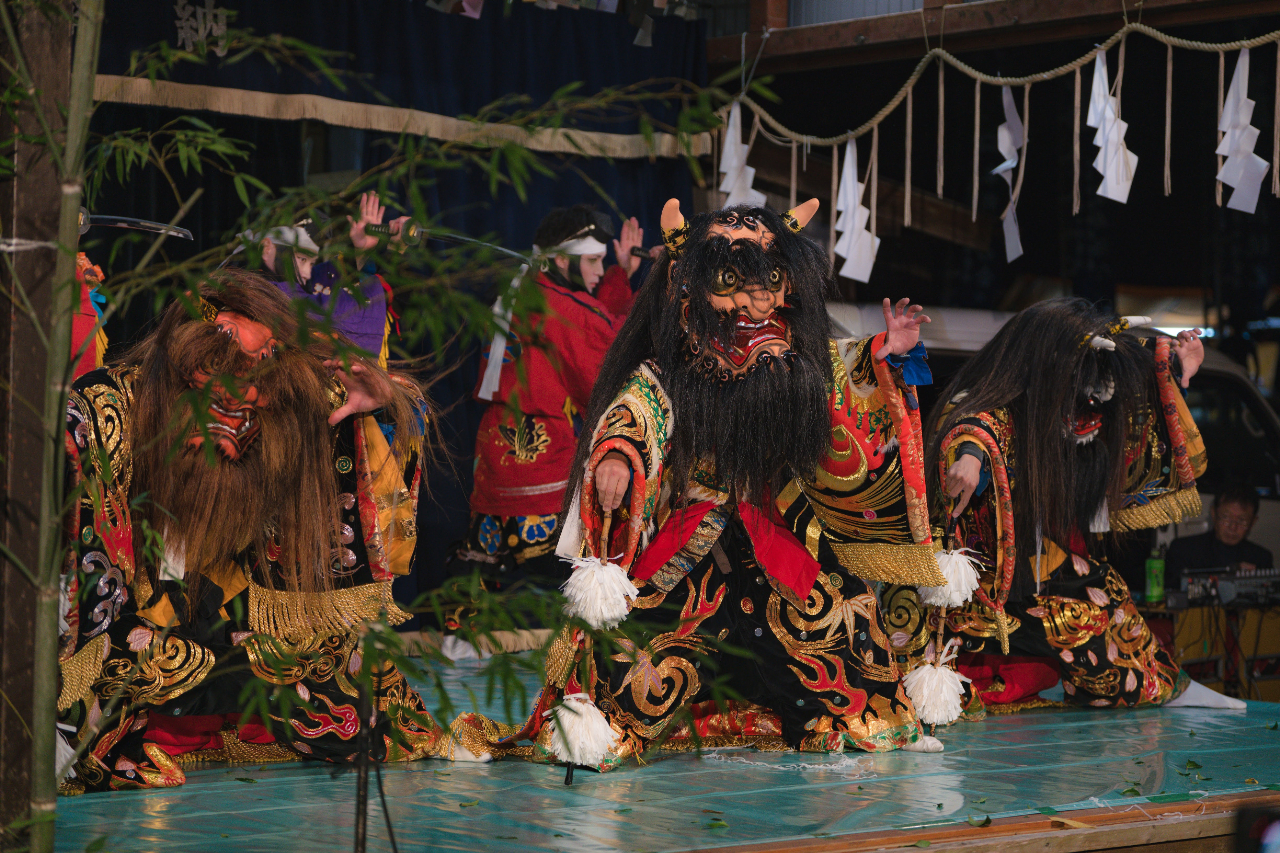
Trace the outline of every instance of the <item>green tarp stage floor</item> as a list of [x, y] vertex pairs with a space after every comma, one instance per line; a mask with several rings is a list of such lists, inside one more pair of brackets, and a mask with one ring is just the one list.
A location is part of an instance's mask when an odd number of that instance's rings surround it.
[[[571, 788], [563, 784], [564, 770], [512, 760], [483, 765], [424, 761], [383, 768], [386, 797], [400, 851], [666, 851], [885, 830], [910, 831], [969, 819], [1099, 807], [1152, 809], [1147, 805], [1280, 786], [1280, 704], [1252, 702], [1245, 712], [1213, 712], [1201, 709], [1090, 711], [1043, 710], [939, 729], [946, 753], [822, 756], [735, 750], [663, 756], [644, 767], [628, 766], [604, 775], [578, 770]], [[174, 790], [91, 794], [58, 801], [57, 849], [81, 852], [105, 835], [102, 851], [307, 851], [351, 849], [355, 773], [334, 774], [332, 765], [290, 764], [217, 766], [188, 771], [188, 784]], [[370, 781], [369, 850], [391, 850], [376, 789]], [[466, 687], [483, 697], [484, 684], [474, 663], [460, 663], [449, 687], [464, 708]]]

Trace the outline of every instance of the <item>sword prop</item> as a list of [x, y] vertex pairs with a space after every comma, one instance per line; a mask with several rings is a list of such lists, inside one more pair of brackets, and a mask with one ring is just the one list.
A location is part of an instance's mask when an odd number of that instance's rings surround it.
[[[451, 233], [432, 231], [416, 223], [406, 222], [402, 228], [399, 237], [406, 246], [416, 246], [426, 238], [441, 240], [447, 242], [471, 244], [486, 247], [526, 263], [530, 263], [529, 257], [497, 245], [480, 240]], [[375, 234], [390, 236], [390, 224], [374, 224], [365, 227], [365, 232]]]
[[82, 236], [92, 227], [97, 226], [116, 227], [169, 235], [189, 240], [194, 240], [192, 233], [187, 229], [163, 223], [136, 218], [90, 214], [85, 208], [81, 206], [79, 220], [79, 232]]

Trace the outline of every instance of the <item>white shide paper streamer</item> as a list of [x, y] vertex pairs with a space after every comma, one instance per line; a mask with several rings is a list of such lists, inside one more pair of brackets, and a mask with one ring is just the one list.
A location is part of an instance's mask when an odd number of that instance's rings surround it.
[[1249, 48], [1243, 48], [1240, 53], [1225, 100], [1218, 128], [1224, 135], [1215, 153], [1228, 157], [1217, 175], [1217, 180], [1234, 189], [1226, 207], [1249, 213], [1255, 213], [1261, 184], [1271, 166], [1253, 151], [1259, 136], [1259, 129], [1250, 124], [1255, 104], [1247, 95], [1249, 67]]
[[869, 233], [870, 210], [861, 203], [865, 185], [857, 180], [857, 157], [855, 140], [851, 139], [846, 144], [845, 159], [837, 192], [836, 211], [838, 215], [834, 230], [840, 235], [835, 243], [834, 252], [846, 259], [839, 271], [840, 276], [864, 283], [868, 282], [881, 240]]

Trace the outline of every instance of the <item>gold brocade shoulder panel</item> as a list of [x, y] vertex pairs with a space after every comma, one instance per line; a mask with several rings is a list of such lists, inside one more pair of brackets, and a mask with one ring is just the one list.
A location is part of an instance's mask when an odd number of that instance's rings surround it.
[[1124, 532], [1161, 526], [1199, 515], [1203, 506], [1194, 479], [1203, 474], [1207, 464], [1204, 444], [1170, 369], [1170, 338], [1159, 338], [1156, 343], [1156, 386], [1159, 408], [1141, 412], [1137, 423], [1131, 425], [1126, 456], [1130, 460], [1121, 506], [1111, 508], [1110, 521], [1113, 530]]
[[776, 504], [790, 528], [817, 560], [820, 544], [825, 541], [846, 571], [868, 580], [936, 586], [945, 583], [935, 560], [932, 543], [917, 542], [911, 528], [906, 484], [894, 416], [886, 394], [900, 395], [898, 388], [882, 388], [871, 365], [870, 339], [853, 344], [847, 362], [833, 340], [830, 348], [834, 381], [830, 396], [831, 437], [826, 454], [812, 479], [794, 479], [781, 491]]

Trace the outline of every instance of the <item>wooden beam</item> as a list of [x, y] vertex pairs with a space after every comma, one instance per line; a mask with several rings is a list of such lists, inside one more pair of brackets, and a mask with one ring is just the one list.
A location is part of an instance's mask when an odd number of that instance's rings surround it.
[[[43, 430], [40, 414], [46, 392], [46, 352], [39, 329], [49, 329], [56, 253], [50, 248], [13, 253], [12, 265], [0, 264], [0, 536], [33, 572], [39, 570], [38, 531]], [[0, 850], [9, 848], [3, 827], [27, 812], [30, 796], [32, 693], [35, 675], [33, 633], [37, 591], [10, 561], [0, 559], [0, 764]], [[57, 172], [45, 146], [37, 141], [43, 133], [29, 104], [20, 102], [0, 120], [0, 132], [5, 140], [16, 140], [3, 152], [15, 162], [15, 178], [0, 185], [0, 232], [4, 236], [44, 242], [57, 241], [61, 192]], [[16, 34], [38, 93], [36, 101], [57, 134], [64, 124], [62, 113], [69, 99], [72, 39], [70, 17], [61, 16], [56, 3], [46, 12], [36, 5], [9, 4], [15, 19]], [[33, 317], [7, 297], [17, 280], [31, 302]], [[0, 39], [0, 55], [13, 68], [14, 58], [8, 39]], [[45, 672], [43, 679], [57, 678], [56, 672]]]
[[[973, 853], [1077, 853], [1081, 851], [1112, 853], [1142, 849], [1187, 853], [1225, 853], [1233, 849], [1236, 815], [1242, 807], [1275, 808], [1280, 802], [1280, 796], [1268, 790], [1153, 805], [1142, 803], [1146, 810], [1119, 811], [1113, 808], [1073, 810], [1050, 816], [1039, 814], [994, 820], [987, 826], [976, 828], [959, 819], [955, 824], [924, 828], [907, 833], [897, 830], [874, 831], [827, 838], [810, 838], [718, 848], [736, 853], [868, 853], [926, 841], [932, 849]], [[1159, 817], [1152, 820], [1151, 809], [1158, 809]], [[1178, 819], [1164, 819], [1176, 813]]]
[[[978, 0], [935, 7], [927, 2], [924, 10], [776, 30], [767, 41], [756, 73], [777, 73], [822, 69], [920, 57], [925, 53], [925, 38], [936, 47], [945, 22], [945, 47], [955, 53], [1109, 35], [1125, 24], [1118, 4], [1100, 4], [1093, 0]], [[1163, 28], [1274, 14], [1279, 10], [1274, 0], [1145, 0], [1141, 21], [1154, 27]], [[742, 46], [741, 34], [707, 40], [708, 62], [713, 76], [739, 64]], [[747, 35], [747, 55], [753, 57], [760, 44], [761, 32], [755, 27]]]

